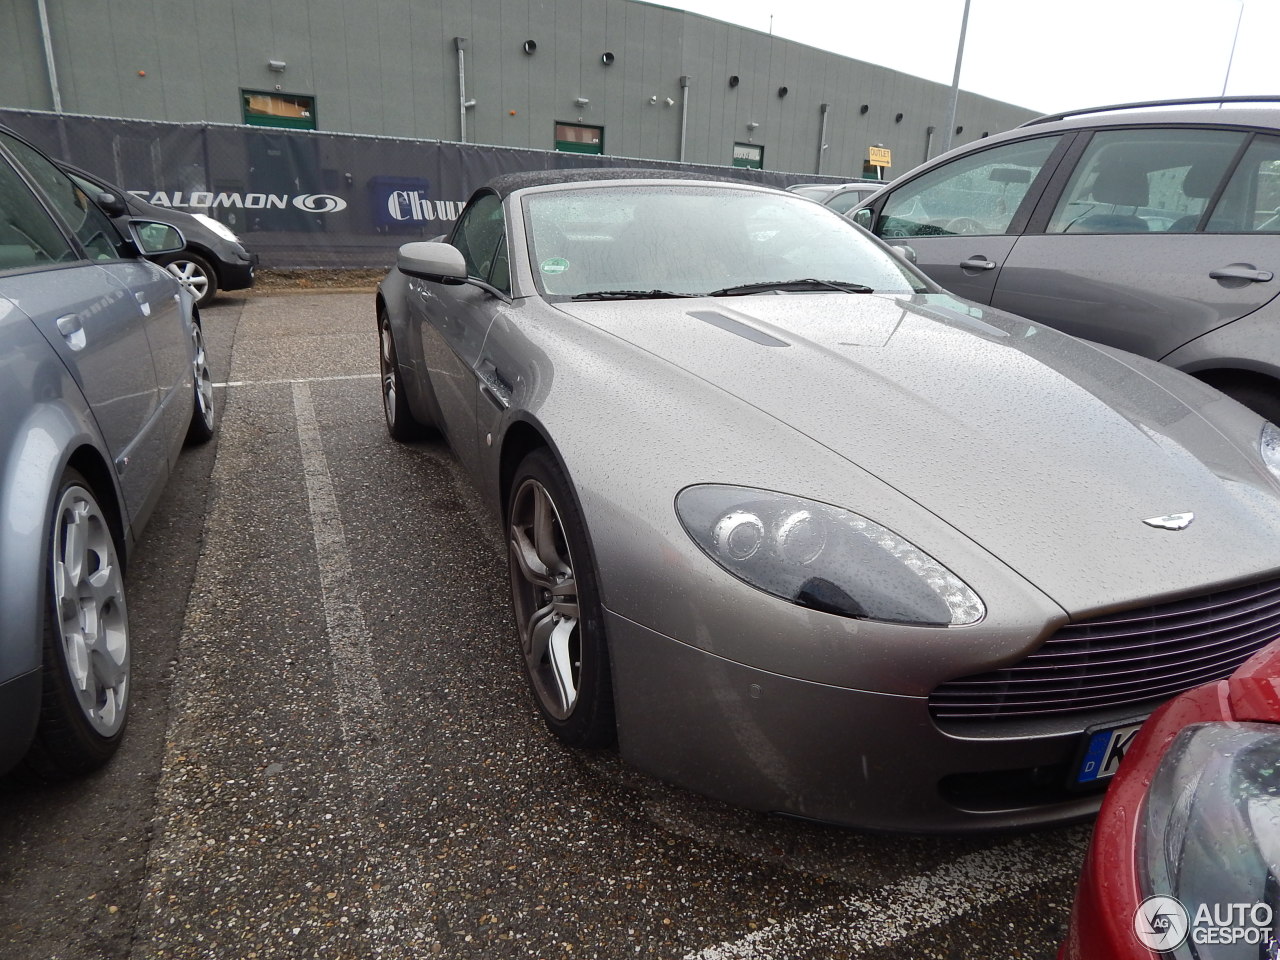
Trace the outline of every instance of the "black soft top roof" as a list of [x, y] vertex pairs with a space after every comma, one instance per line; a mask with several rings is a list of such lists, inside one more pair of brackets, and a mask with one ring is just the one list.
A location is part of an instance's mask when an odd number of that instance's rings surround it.
[[598, 180], [625, 180], [644, 179], [683, 180], [727, 183], [751, 186], [763, 186], [742, 179], [694, 172], [648, 167], [589, 167], [546, 170], [536, 170], [500, 175], [490, 180], [484, 188], [495, 192], [503, 198], [518, 190], [532, 187]]

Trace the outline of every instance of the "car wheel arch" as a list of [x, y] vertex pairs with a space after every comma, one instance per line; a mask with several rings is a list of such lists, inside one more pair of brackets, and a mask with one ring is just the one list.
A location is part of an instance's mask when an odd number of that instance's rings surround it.
[[1244, 368], [1215, 367], [1190, 371], [1193, 376], [1273, 421], [1280, 422], [1280, 379], [1267, 373]]

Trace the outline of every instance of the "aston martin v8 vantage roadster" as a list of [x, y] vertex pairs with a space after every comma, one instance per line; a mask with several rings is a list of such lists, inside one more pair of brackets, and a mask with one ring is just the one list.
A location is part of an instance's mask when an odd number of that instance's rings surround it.
[[950, 296], [882, 243], [827, 208], [769, 188], [654, 172], [581, 170], [506, 175], [475, 193], [445, 242], [405, 244], [377, 296], [384, 409], [393, 439], [441, 431], [505, 530], [518, 643], [536, 705], [552, 733], [571, 746], [617, 745], [628, 762], [668, 781], [748, 807], [861, 827], [953, 831], [1057, 822], [1090, 815], [1142, 719], [1171, 695], [1227, 674], [1280, 632], [1280, 429], [1181, 372]]

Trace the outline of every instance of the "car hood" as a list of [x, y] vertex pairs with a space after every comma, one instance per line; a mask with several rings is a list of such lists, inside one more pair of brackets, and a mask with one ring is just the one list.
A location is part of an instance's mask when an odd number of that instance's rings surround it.
[[[644, 301], [560, 303], [558, 308], [720, 388], [841, 455], [937, 515], [1027, 578], [1072, 614], [1086, 614], [1140, 599], [1192, 591], [1280, 570], [1280, 493], [1250, 441], [1227, 437], [1184, 401], [1107, 351], [1035, 324], [943, 294], [906, 296], [819, 294]], [[1178, 532], [1145, 524], [1144, 519], [1194, 512], [1192, 525]], [[892, 528], [894, 518], [872, 517]]]

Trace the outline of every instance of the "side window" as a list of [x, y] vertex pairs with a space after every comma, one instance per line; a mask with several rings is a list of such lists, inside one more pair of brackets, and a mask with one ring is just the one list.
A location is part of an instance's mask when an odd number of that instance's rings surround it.
[[45, 157], [23, 142], [0, 133], [0, 140], [17, 158], [20, 163], [40, 186], [49, 202], [76, 235], [90, 260], [118, 259], [127, 254], [123, 239], [110, 220], [96, 205], [81, 188]]
[[1246, 134], [1236, 132], [1180, 129], [1156, 130], [1106, 130], [1093, 135], [1048, 224], [1047, 233], [1193, 233], [1208, 202], [1221, 183]]
[[469, 276], [476, 279], [488, 280], [499, 246], [505, 235], [505, 224], [501, 201], [496, 195], [486, 193], [469, 206], [457, 224], [450, 242], [463, 254]]
[[30, 268], [62, 261], [75, 261], [77, 257], [68, 241], [29, 188], [4, 159], [0, 157], [0, 271]]
[[964, 156], [914, 180], [892, 194], [885, 203], [877, 234], [886, 237], [946, 236], [962, 234], [989, 235], [1005, 233], [1029, 188], [1059, 142], [1061, 136], [1050, 136], [1003, 145]]
[[1280, 138], [1268, 136], [1257, 136], [1249, 147], [1226, 187], [1205, 228], [1207, 232], [1280, 233]]

